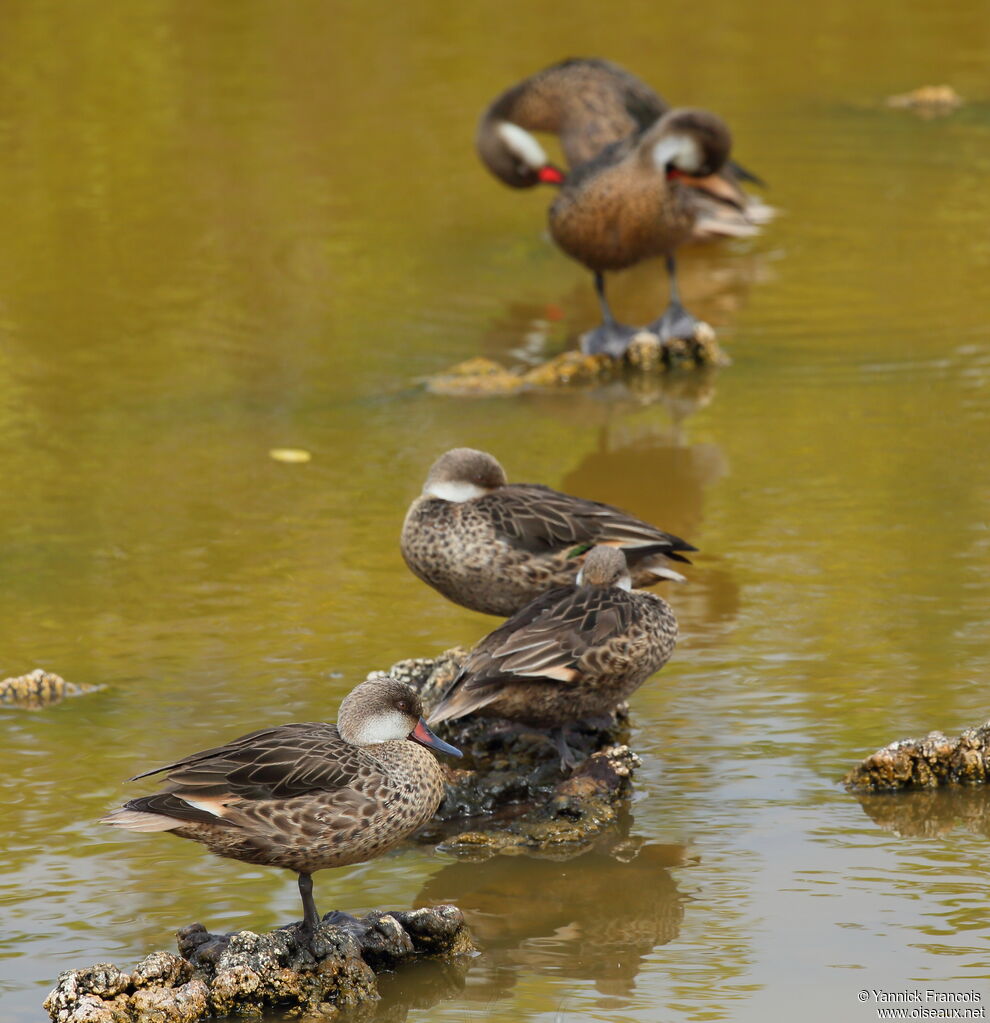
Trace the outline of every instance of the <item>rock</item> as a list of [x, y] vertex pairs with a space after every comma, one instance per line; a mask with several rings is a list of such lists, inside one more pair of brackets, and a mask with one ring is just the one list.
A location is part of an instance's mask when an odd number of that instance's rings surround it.
[[[613, 826], [629, 792], [631, 776], [640, 761], [624, 742], [628, 713], [625, 703], [608, 720], [581, 723], [568, 729], [568, 742], [572, 749], [588, 757], [568, 776], [561, 771], [557, 749], [546, 733], [498, 719], [471, 718], [439, 724], [436, 731], [464, 752], [463, 767], [446, 768], [447, 790], [434, 821], [419, 833], [420, 840], [441, 844], [442, 849], [478, 859], [507, 851], [576, 851], [587, 846], [605, 829]], [[389, 673], [419, 690], [427, 713], [438, 702], [468, 652], [459, 646], [432, 658], [409, 659], [390, 667]], [[483, 818], [475, 826], [465, 830], [464, 818]]]
[[533, 390], [554, 390], [575, 386], [602, 384], [618, 380], [633, 381], [654, 378], [681, 366], [719, 366], [729, 362], [717, 342], [715, 332], [709, 324], [699, 322], [694, 336], [689, 339], [672, 339], [662, 343], [658, 336], [644, 329], [634, 337], [623, 357], [616, 359], [606, 355], [592, 355], [577, 351], [565, 351], [532, 368], [507, 368], [488, 358], [469, 359], [425, 380], [426, 389], [438, 394], [480, 397], [511, 395]]
[[963, 98], [949, 85], [930, 85], [917, 88], [909, 92], [888, 97], [885, 104], [890, 108], [911, 110], [920, 116], [929, 118], [946, 115], [963, 105]]
[[57, 704], [66, 698], [100, 690], [101, 686], [69, 683], [56, 674], [38, 668], [25, 675], [0, 680], [0, 704], [20, 707], [25, 709], [36, 710]]
[[391, 970], [414, 959], [425, 958], [447, 962], [475, 953], [460, 910], [444, 904], [428, 909], [391, 913], [375, 911], [362, 918], [344, 917], [345, 924], [336, 922], [343, 914], [328, 914], [310, 941], [302, 936], [297, 925], [258, 935], [248, 930], [226, 935], [212, 935], [200, 924], [192, 924], [176, 933], [180, 957], [162, 950], [149, 955], [128, 975], [110, 963], [62, 973], [44, 1005], [54, 1023], [194, 1023], [207, 1017], [235, 1015], [260, 1017], [274, 1007], [287, 1014], [314, 1019], [333, 1019], [342, 1008], [379, 1000], [375, 970]]
[[906, 739], [893, 742], [867, 757], [842, 780], [848, 790], [859, 792], [887, 792], [905, 789], [923, 789], [955, 784], [976, 785], [985, 783], [990, 775], [990, 721], [981, 726], [965, 730], [954, 740], [939, 732], [932, 732], [923, 739]]
[[521, 374], [512, 372], [492, 360], [479, 357], [458, 364], [443, 373], [432, 376], [425, 380], [426, 389], [436, 394], [458, 396], [478, 396], [485, 397], [511, 395], [523, 390], [525, 385]]

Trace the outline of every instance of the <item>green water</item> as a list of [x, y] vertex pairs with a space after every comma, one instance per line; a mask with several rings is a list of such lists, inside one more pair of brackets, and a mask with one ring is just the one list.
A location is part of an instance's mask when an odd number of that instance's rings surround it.
[[[985, 834], [964, 825], [927, 839], [882, 828], [836, 782], [858, 758], [894, 738], [979, 723], [989, 717], [987, 608], [990, 604], [990, 106], [985, 74], [990, 8], [978, 1], [796, 4], [589, 3], [366, 3], [69, 5], [15, 0], [3, 8], [0, 56], [0, 678], [39, 666], [107, 689], [41, 713], [2, 711], [0, 1016], [15, 1023], [42, 1019], [41, 1001], [60, 970], [111, 958], [125, 968], [193, 919], [217, 929], [269, 927], [299, 916], [290, 875], [213, 859], [191, 842], [111, 833], [93, 820], [138, 788], [120, 781], [139, 770], [267, 723], [333, 717], [340, 699], [368, 670], [479, 638], [494, 621], [449, 605], [405, 571], [396, 544], [404, 511], [437, 453], [463, 443], [495, 452], [511, 474], [625, 506], [703, 548], [688, 585], [670, 592], [685, 637], [672, 663], [633, 697], [633, 746], [643, 756], [621, 858], [604, 849], [568, 864], [515, 859], [472, 867], [419, 847], [316, 878], [320, 906], [356, 910], [450, 897], [462, 905], [486, 947], [459, 990], [430, 1004], [428, 972], [395, 977], [376, 1018], [449, 1021], [876, 1019], [860, 989], [990, 990]], [[504, 85], [569, 54], [603, 54], [633, 69], [674, 100], [718, 109], [734, 127], [739, 159], [767, 178], [781, 217], [757, 240], [685, 253], [682, 290], [691, 309], [717, 324], [734, 364], [705, 379], [681, 379], [649, 401], [607, 391], [474, 402], [426, 395], [414, 381], [470, 356], [561, 346], [595, 321], [591, 281], [547, 242], [542, 225], [549, 192], [510, 193], [483, 172], [471, 149], [476, 114]], [[945, 80], [972, 102], [950, 118], [925, 120], [881, 106], [885, 95]], [[661, 268], [649, 264], [614, 281], [615, 309], [628, 320], [651, 320], [665, 300]], [[277, 464], [267, 451], [288, 445], [313, 452], [308, 465]]]

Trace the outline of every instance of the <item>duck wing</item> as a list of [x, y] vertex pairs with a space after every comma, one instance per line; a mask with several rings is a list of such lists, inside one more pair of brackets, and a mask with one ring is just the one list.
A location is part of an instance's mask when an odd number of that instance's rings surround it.
[[546, 683], [572, 684], [581, 677], [581, 660], [626, 631], [635, 613], [633, 603], [625, 591], [617, 588], [583, 587], [555, 588], [528, 605], [477, 644], [430, 717], [431, 722], [459, 718], [493, 701], [505, 684], [522, 679], [538, 679]]
[[192, 755], [174, 763], [139, 774], [133, 780], [167, 771], [167, 791], [188, 799], [214, 800], [223, 797], [245, 800], [284, 799], [316, 791], [322, 792], [357, 787], [366, 766], [356, 751], [341, 739], [335, 725], [320, 723], [286, 725], [257, 731], [224, 745]]
[[674, 560], [688, 562], [679, 552], [697, 550], [694, 546], [683, 540], [610, 505], [567, 495], [538, 484], [512, 484], [498, 489], [478, 502], [490, 518], [499, 536], [514, 547], [536, 554], [543, 554], [575, 548], [575, 557], [594, 544], [605, 544], [634, 549], [641, 555], [661, 553]]

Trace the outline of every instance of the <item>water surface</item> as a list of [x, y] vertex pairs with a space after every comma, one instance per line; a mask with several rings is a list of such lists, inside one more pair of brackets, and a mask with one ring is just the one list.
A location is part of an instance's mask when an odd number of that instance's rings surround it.
[[[0, 678], [40, 666], [106, 690], [41, 713], [4, 710], [0, 980], [4, 1020], [31, 1022], [59, 970], [112, 958], [125, 968], [197, 918], [215, 929], [273, 927], [299, 913], [290, 876], [213, 859], [191, 842], [111, 833], [93, 821], [131, 791], [123, 777], [269, 722], [333, 718], [340, 699], [368, 670], [479, 638], [494, 621], [448, 604], [405, 571], [396, 544], [403, 513], [436, 454], [463, 443], [498, 454], [512, 476], [619, 503], [702, 548], [688, 585], [669, 591], [684, 633], [676, 659], [633, 697], [633, 745], [644, 758], [624, 831], [576, 861], [499, 860], [475, 867], [414, 845], [372, 863], [317, 876], [319, 906], [358, 910], [452, 898], [464, 907], [486, 949], [458, 990], [414, 969], [389, 982], [378, 1018], [443, 1021], [876, 1019], [861, 988], [990, 990], [983, 807], [923, 806], [932, 833], [863, 806], [836, 783], [852, 762], [893, 738], [980, 723], [988, 716], [990, 277], [990, 118], [984, 70], [990, 11], [980, 2], [828, 5], [629, 3], [620, 18], [585, 0], [559, 8], [519, 3], [194, 5], [163, 0], [132, 10], [16, 1], [6, 6], [0, 50], [0, 564]], [[414, 381], [466, 357], [558, 350], [595, 321], [589, 276], [551, 247], [542, 228], [548, 194], [503, 190], [478, 166], [470, 144], [477, 112], [500, 88], [563, 55], [597, 53], [621, 61], [675, 100], [719, 109], [733, 124], [739, 158], [767, 178], [782, 216], [760, 239], [685, 253], [683, 291], [694, 311], [718, 324], [733, 365], [643, 397], [611, 391], [476, 402], [428, 396]], [[886, 94], [946, 80], [973, 102], [948, 119], [925, 120], [882, 108]], [[661, 267], [649, 264], [614, 281], [615, 309], [628, 320], [652, 320], [665, 298]], [[307, 465], [272, 462], [271, 447], [307, 448]]]

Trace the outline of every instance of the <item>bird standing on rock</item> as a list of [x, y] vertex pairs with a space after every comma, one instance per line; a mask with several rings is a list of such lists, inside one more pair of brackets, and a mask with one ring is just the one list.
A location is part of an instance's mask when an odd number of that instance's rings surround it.
[[[501, 181], [519, 189], [543, 182], [562, 185], [561, 194], [549, 209], [550, 232], [561, 249], [593, 271], [604, 322], [581, 341], [585, 352], [621, 356], [637, 331], [616, 321], [605, 297], [604, 271], [622, 269], [651, 256], [664, 255], [671, 284], [670, 305], [649, 328], [663, 339], [694, 336], [698, 321], [682, 307], [676, 284], [675, 249], [685, 241], [755, 234], [774, 211], [741, 191], [739, 179], [759, 180], [729, 160], [730, 136], [722, 120], [705, 111], [674, 110], [644, 82], [611, 62], [598, 59], [571, 59], [542, 70], [503, 92], [485, 111], [478, 128], [477, 149], [482, 160]], [[551, 163], [532, 131], [557, 134], [571, 169], [568, 175]]]
[[581, 569], [587, 551], [596, 544], [622, 548], [634, 587], [649, 586], [665, 579], [684, 580], [671, 563], [689, 563], [683, 552], [696, 551], [693, 545], [610, 505], [574, 497], [537, 484], [509, 484], [503, 468], [492, 455], [470, 448], [455, 448], [443, 454], [431, 467], [421, 496], [412, 503], [402, 529], [401, 548], [404, 559], [414, 574], [451, 600], [473, 610], [509, 617], [550, 588], [571, 584]]
[[565, 725], [608, 714], [669, 660], [677, 638], [677, 622], [669, 605], [655, 594], [633, 591], [624, 553], [613, 547], [597, 546], [591, 550], [573, 584], [553, 589], [529, 604], [477, 644], [428, 718], [432, 724], [473, 715], [502, 718], [542, 728], [553, 728], [563, 767], [574, 767], [578, 761], [566, 742]]
[[312, 892], [313, 871], [361, 862], [385, 853], [432, 817], [444, 793], [443, 775], [432, 751], [460, 756], [460, 751], [436, 737], [424, 723], [419, 696], [407, 685], [379, 672], [373, 674], [342, 700], [337, 725], [322, 723], [289, 724], [258, 730], [226, 744], [137, 775], [133, 780], [168, 771], [166, 787], [156, 794], [136, 798], [102, 818], [102, 823], [135, 831], [166, 831], [203, 843], [216, 854], [250, 863], [281, 867], [298, 872], [305, 931], [311, 935], [320, 922]]

